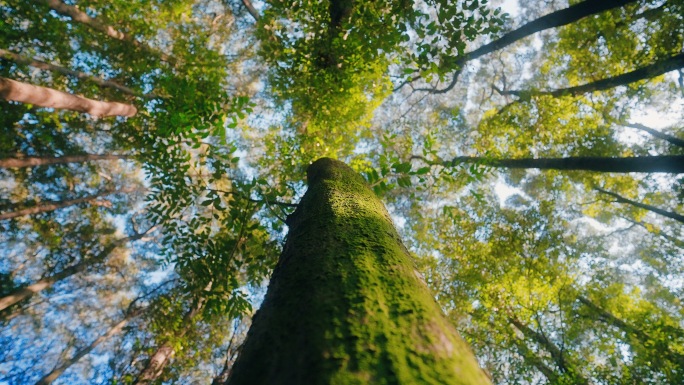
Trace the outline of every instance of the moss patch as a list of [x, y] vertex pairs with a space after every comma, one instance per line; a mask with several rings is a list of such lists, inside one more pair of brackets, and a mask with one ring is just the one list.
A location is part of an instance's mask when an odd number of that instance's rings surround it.
[[446, 319], [415, 270], [409, 254], [401, 242], [386, 210], [361, 177], [343, 163], [324, 157], [312, 164], [307, 171], [309, 188], [296, 211], [288, 220], [290, 230], [284, 251], [274, 271], [264, 303], [256, 316], [234, 370], [229, 384], [485, 384], [489, 382], [466, 345]]

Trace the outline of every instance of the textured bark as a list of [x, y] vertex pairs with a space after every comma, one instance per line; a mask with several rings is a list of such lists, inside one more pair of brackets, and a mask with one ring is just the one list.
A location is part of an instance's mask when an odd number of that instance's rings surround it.
[[401, 242], [386, 210], [360, 175], [339, 161], [323, 158], [308, 167], [308, 189], [295, 212], [286, 220], [290, 229], [285, 247], [272, 276], [264, 302], [255, 316], [228, 383], [232, 385], [287, 384], [488, 384], [489, 380], [480, 368], [469, 348], [443, 314], [414, 265], [408, 252]]
[[21, 168], [42, 166], [58, 164], [79, 163], [101, 160], [111, 160], [126, 159], [130, 157], [126, 155], [117, 155], [109, 154], [105, 155], [89, 154], [83, 154], [79, 155], [72, 155], [57, 157], [46, 156], [42, 157], [32, 157], [10, 158], [0, 158], [0, 168]]
[[595, 187], [595, 191], [596, 190], [601, 193], [615, 198], [617, 202], [629, 204], [655, 213], [680, 222], [684, 224], [684, 215], [679, 214], [661, 209], [657, 207], [650, 205], [631, 200], [623, 197], [618, 194], [608, 191], [598, 187]]
[[38, 0], [49, 7], [56, 12], [64, 16], [70, 17], [73, 20], [81, 23], [112, 38], [129, 43], [135, 47], [139, 48], [157, 55], [164, 61], [174, 64], [177, 61], [169, 55], [162, 53], [146, 44], [138, 41], [131, 35], [118, 30], [115, 28], [89, 16], [75, 6], [66, 4], [59, 0]]
[[90, 353], [93, 349], [113, 336], [121, 332], [123, 328], [127, 325], [129, 321], [140, 313], [135, 312], [128, 315], [116, 324], [111, 327], [107, 332], [100, 336], [84, 348], [80, 350], [72, 357], [36, 382], [36, 385], [49, 385], [59, 377], [63, 372], [76, 363], [83, 357]]
[[[650, 173], [660, 172], [665, 173], [684, 173], [684, 155], [664, 155], [660, 156], [628, 157], [623, 158], [601, 157], [579, 157], [557, 158], [533, 158], [511, 159], [491, 159], [476, 157], [456, 157], [449, 161], [440, 163], [446, 167], [453, 166], [463, 163], [486, 165], [492, 167], [518, 169], [533, 169], [578, 170], [602, 172], [625, 173], [637, 172]], [[434, 162], [427, 162], [431, 164], [441, 164]], [[417, 155], [412, 158], [422, 158]]]
[[56, 72], [66, 75], [75, 77], [82, 80], [86, 80], [94, 83], [101, 87], [106, 87], [116, 89], [128, 95], [144, 98], [156, 97], [151, 94], [143, 95], [129, 88], [112, 81], [107, 80], [84, 73], [41, 61], [36, 59], [31, 59], [3, 49], [0, 49], [0, 57], [20, 64], [25, 64], [35, 68]]
[[137, 113], [137, 109], [133, 105], [114, 102], [104, 102], [70, 94], [49, 88], [32, 85], [0, 77], [0, 99], [32, 104], [37, 106], [76, 111], [87, 113], [95, 117], [120, 116], [133, 116]]
[[120, 239], [113, 242], [105, 247], [100, 253], [93, 257], [85, 259], [50, 276], [41, 279], [32, 284], [23, 287], [19, 287], [0, 299], [0, 311], [29, 298], [38, 293], [50, 287], [55, 283], [81, 272], [85, 270], [89, 267], [100, 263], [106, 259], [112, 251], [126, 242], [138, 240], [144, 236], [144, 234], [137, 234], [137, 235]]
[[0, 213], [0, 220], [11, 219], [24, 216], [48, 212], [71, 206], [82, 203], [91, 202], [101, 197], [116, 193], [116, 191], [105, 191], [97, 194], [84, 197], [62, 201], [42, 203], [35, 206], [10, 212]]
[[643, 80], [649, 79], [680, 68], [684, 67], [684, 52], [677, 55], [620, 75], [599, 80], [581, 85], [553, 90], [548, 91], [522, 90], [496, 90], [503, 95], [513, 95], [518, 96], [524, 99], [533, 96], [549, 95], [555, 97], [559, 97], [569, 95], [575, 96], [590, 92], [601, 91], [632, 83]]
[[[473, 51], [467, 53], [457, 60], [456, 66], [461, 67], [467, 62], [496, 51], [514, 43], [524, 38], [541, 31], [570, 24], [583, 18], [632, 3], [637, 0], [587, 0], [558, 11], [548, 14], [532, 21]], [[446, 88], [439, 90], [428, 90], [433, 93], [445, 93], [452, 89], [456, 84], [460, 70], [453, 77], [451, 82]]]
[[676, 146], [680, 147], [684, 147], [684, 140], [661, 132], [659, 131], [638, 123], [626, 123], [625, 126], [633, 128], [644, 131], [655, 137], [666, 141]]

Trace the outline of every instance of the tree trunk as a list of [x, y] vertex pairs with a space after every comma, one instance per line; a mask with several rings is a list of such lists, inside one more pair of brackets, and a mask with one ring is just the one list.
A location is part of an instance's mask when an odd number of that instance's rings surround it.
[[676, 146], [680, 147], [684, 147], [684, 140], [661, 132], [659, 131], [638, 123], [624, 123], [625, 126], [633, 128], [644, 131], [655, 137], [666, 141]]
[[617, 202], [630, 204], [631, 205], [647, 210], [674, 220], [684, 223], [684, 215], [679, 214], [661, 209], [654, 206], [634, 201], [623, 197], [617, 194], [603, 189], [598, 187], [594, 188], [599, 192], [608, 195], [616, 199]]
[[[588, 382], [580, 373], [574, 365], [569, 365], [564, 355], [562, 350], [542, 333], [534, 330], [514, 317], [510, 317], [509, 322], [513, 325], [528, 338], [533, 340], [544, 348], [550, 355], [556, 365], [564, 373], [566, 373], [571, 376], [574, 384], [588, 384]], [[548, 374], [543, 371], [546, 376]]]
[[99, 254], [94, 257], [82, 260], [82, 261], [48, 277], [41, 279], [32, 284], [22, 287], [16, 289], [0, 299], [0, 311], [1, 311], [21, 301], [29, 298], [45, 289], [50, 287], [55, 283], [78, 273], [95, 264], [102, 262], [114, 249], [127, 242], [137, 240], [143, 237], [145, 234], [137, 234], [137, 235], [120, 239], [115, 241], [104, 248]]
[[652, 347], [653, 351], [657, 353], [662, 357], [680, 366], [684, 365], [684, 355], [671, 349], [667, 341], [653, 339], [648, 333], [639, 328], [629, 324], [608, 311], [602, 308], [586, 297], [579, 295], [578, 300], [587, 307], [592, 310], [597, 318], [623, 331], [628, 339], [632, 340], [637, 339], [644, 347]]
[[254, 19], [254, 20], [258, 22], [260, 20], [260, 16], [258, 12], [251, 2], [250, 0], [242, 0], [243, 5], [244, 5], [248, 12]]
[[[636, 0], [587, 0], [558, 11], [548, 14], [532, 21], [473, 51], [467, 53], [457, 60], [456, 66], [461, 67], [467, 62], [496, 51], [514, 43], [524, 38], [541, 31], [570, 24], [580, 19], [631, 3], [636, 2]], [[437, 90], [419, 89], [422, 90], [427, 90], [433, 93], [445, 93], [452, 89], [456, 83], [461, 70], [459, 69], [454, 76], [450, 84], [443, 89]]]
[[264, 302], [255, 316], [228, 383], [232, 385], [249, 384], [341, 384], [364, 383], [405, 384], [489, 384], [489, 380], [478, 364], [469, 348], [443, 314], [414, 265], [408, 252], [401, 242], [386, 210], [360, 175], [341, 162], [324, 158], [313, 163], [307, 170], [309, 188], [295, 212], [287, 220], [290, 231], [282, 254], [272, 276]]
[[0, 77], [0, 98], [8, 100], [31, 104], [38, 106], [76, 111], [87, 113], [95, 117], [120, 116], [133, 116], [137, 113], [137, 109], [132, 105], [115, 102], [104, 102], [70, 94], [52, 89], [19, 82], [9, 79]]
[[56, 164], [79, 163], [101, 160], [111, 160], [126, 159], [130, 157], [127, 155], [115, 155], [109, 154], [105, 155], [89, 154], [83, 154], [81, 155], [70, 155], [58, 157], [45, 156], [41, 157], [4, 158], [0, 159], [0, 168], [21, 168], [43, 166]]
[[116, 193], [116, 191], [105, 191], [96, 194], [80, 198], [73, 199], [55, 202], [42, 203], [32, 207], [4, 213], [0, 213], [0, 220], [12, 219], [23, 216], [30, 215], [52, 211], [71, 206], [82, 203], [90, 202], [102, 197]]
[[431, 164], [440, 164], [446, 167], [455, 166], [462, 163], [486, 165], [490, 167], [518, 169], [535, 169], [576, 170], [619, 173], [629, 173], [633, 172], [652, 173], [660, 172], [677, 174], [684, 173], [684, 155], [665, 155], [661, 156], [627, 157], [623, 158], [603, 157], [579, 157], [557, 158], [532, 158], [510, 159], [491, 159], [479, 157], [455, 157], [451, 161], [441, 162], [430, 162], [419, 156], [414, 156], [413, 159], [422, 159]]
[[[165, 342], [158, 348], [148, 361], [145, 367], [140, 373], [133, 384], [134, 385], [148, 385], [157, 380], [175, 353], [173, 346], [170, 342]], [[177, 338], [182, 338], [189, 330], [192, 324], [193, 320], [199, 313], [205, 300], [201, 299], [193, 306], [193, 308], [184, 315], [182, 324], [183, 326], [181, 330], [174, 336]]]
[[87, 346], [79, 351], [72, 357], [36, 382], [36, 385], [49, 385], [54, 381], [67, 369], [79, 361], [83, 357], [90, 353], [93, 349], [113, 336], [119, 333], [128, 323], [133, 318], [139, 314], [139, 312], [133, 312], [113, 326], [104, 334], [100, 336]]
[[172, 64], [176, 64], [176, 59], [169, 55], [161, 53], [157, 50], [144, 43], [139, 42], [131, 35], [118, 30], [111, 26], [103, 23], [96, 19], [89, 16], [75, 6], [66, 4], [59, 0], [38, 0], [59, 14], [68, 17], [110, 37], [118, 40], [127, 42], [136, 47], [159, 56], [162, 60]]
[[521, 97], [522, 99], [534, 96], [549, 95], [555, 97], [559, 97], [567, 95], [575, 96], [590, 92], [601, 91], [636, 82], [642, 80], [649, 79], [680, 68], [684, 67], [684, 52], [677, 55], [620, 75], [603, 79], [577, 86], [570, 87], [547, 91], [523, 90], [496, 90], [503, 95], [513, 95]]
[[0, 48], [0, 58], [2, 58], [16, 62], [16, 63], [25, 64], [35, 68], [61, 73], [65, 75], [76, 77], [76, 78], [89, 81], [94, 83], [101, 87], [107, 87], [115, 89], [129, 95], [144, 98], [151, 98], [156, 96], [152, 94], [143, 95], [129, 88], [112, 81], [107, 80], [84, 73], [34, 59], [28, 58]]

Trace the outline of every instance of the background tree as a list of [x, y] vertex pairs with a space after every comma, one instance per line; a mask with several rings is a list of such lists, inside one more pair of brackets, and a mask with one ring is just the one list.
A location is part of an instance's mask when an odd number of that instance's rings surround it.
[[[135, 107], [135, 116], [94, 119], [82, 113], [0, 100], [0, 216], [36, 208], [31, 214], [0, 220], [0, 294], [3, 298], [101, 254], [120, 239], [143, 236], [133, 242], [120, 243], [104, 257], [1, 311], [0, 383], [32, 383], [63, 366], [109, 330], [136, 297], [148, 310], [64, 371], [54, 383], [135, 382], [163, 346], [174, 354], [155, 375], [152, 382], [209, 383], [230, 369], [236, 319], [248, 319], [260, 302], [286, 232], [285, 220], [304, 193], [304, 169], [321, 156], [340, 158], [360, 172], [387, 206], [404, 241], [439, 302], [496, 383], [682, 383], [682, 226], [683, 198], [679, 169], [616, 173], [599, 160], [667, 159], [675, 169], [681, 162], [683, 8], [681, 0], [595, 1], [503, 2], [510, 16], [497, 9], [501, 2], [400, 1], [260, 2], [215, 0], [30, 2], [9, 0], [0, 3], [0, 77], [101, 102], [117, 102]], [[541, 159], [593, 159], [594, 169], [515, 169], [495, 166]], [[36, 209], [77, 199], [72, 205], [46, 210]]]

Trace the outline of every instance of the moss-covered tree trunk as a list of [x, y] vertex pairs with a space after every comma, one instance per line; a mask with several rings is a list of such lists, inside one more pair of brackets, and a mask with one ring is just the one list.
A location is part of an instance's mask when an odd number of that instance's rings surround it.
[[323, 157], [308, 168], [308, 190], [295, 212], [287, 219], [290, 230], [284, 250], [275, 269], [262, 307], [257, 313], [228, 383], [232, 385], [287, 384], [485, 384], [489, 381], [466, 344], [442, 313], [413, 264], [394, 227], [386, 210], [366, 184], [363, 178], [343, 163]]

